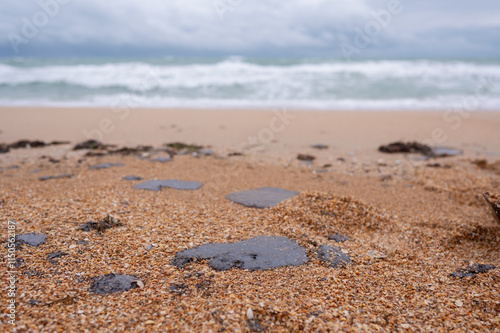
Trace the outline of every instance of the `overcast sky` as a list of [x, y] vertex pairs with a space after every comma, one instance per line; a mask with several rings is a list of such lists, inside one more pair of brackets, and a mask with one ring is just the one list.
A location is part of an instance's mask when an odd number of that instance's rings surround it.
[[[23, 56], [152, 56], [184, 55], [195, 56], [218, 55], [348, 57], [355, 58], [500, 58], [500, 0], [246, 0], [0, 0], [0, 57]], [[374, 14], [378, 12], [383, 21], [376, 21]], [[360, 36], [368, 28], [371, 36]]]

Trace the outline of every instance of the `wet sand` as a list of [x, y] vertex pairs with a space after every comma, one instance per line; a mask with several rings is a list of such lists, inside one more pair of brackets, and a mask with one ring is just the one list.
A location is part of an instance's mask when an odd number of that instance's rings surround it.
[[[24, 244], [16, 252], [17, 259], [16, 325], [19, 331], [166, 331], [327, 331], [493, 331], [500, 326], [500, 269], [495, 269], [460, 279], [449, 274], [476, 264], [500, 266], [500, 228], [481, 196], [484, 191], [500, 193], [499, 141], [500, 113], [474, 113], [458, 130], [448, 129], [445, 145], [465, 150], [462, 156], [427, 160], [418, 155], [384, 154], [376, 151], [379, 145], [399, 140], [424, 140], [434, 128], [450, 126], [439, 114], [382, 112], [351, 113], [297, 112], [287, 127], [275, 134], [271, 141], [240, 146], [272, 125], [273, 114], [260, 111], [223, 111], [191, 110], [186, 112], [147, 110], [145, 117], [133, 112], [101, 141], [130, 146], [149, 143], [157, 147], [175, 141], [211, 146], [215, 153], [209, 156], [175, 155], [170, 163], [152, 162], [153, 158], [167, 154], [85, 156], [87, 151], [72, 152], [74, 144], [87, 139], [80, 131], [95, 128], [107, 110], [46, 110], [34, 109], [1, 109], [0, 114], [0, 142], [10, 143], [19, 139], [68, 140], [73, 144], [43, 148], [19, 149], [0, 155], [0, 217], [5, 223], [16, 220], [16, 234], [39, 233], [47, 236], [45, 243], [35, 247]], [[303, 248], [310, 261], [301, 265], [251, 271], [236, 268], [220, 271], [212, 268], [206, 260], [197, 260], [179, 268], [171, 262], [179, 251], [207, 244], [243, 241], [258, 236], [287, 237]], [[300, 194], [267, 209], [248, 208], [225, 199], [228, 193], [262, 187], [278, 187]], [[110, 273], [127, 274], [140, 281], [132, 290], [106, 295], [95, 294], [90, 290], [95, 278]], [[204, 183], [200, 189], [186, 191], [163, 187], [160, 191], [137, 190], [133, 186], [150, 179], [174, 179]], [[316, 255], [321, 245], [338, 246], [352, 261], [343, 268], [329, 266]], [[101, 232], [77, 230], [80, 225], [105, 218], [110, 213], [122, 224]], [[317, 159], [307, 163], [296, 160], [297, 153], [316, 155]], [[124, 164], [97, 170], [88, 167], [103, 163]], [[331, 236], [339, 233], [350, 238], [338, 244]], [[331, 146], [321, 151], [309, 147], [317, 142]], [[38, 177], [70, 175], [74, 176], [42, 181]], [[132, 174], [144, 180], [130, 181], [121, 179]], [[10, 275], [2, 269], [0, 280], [7, 281]], [[6, 330], [12, 328], [5, 319], [0, 325]], [[8, 304], [8, 294], [2, 293], [2, 304]], [[227, 156], [232, 152], [242, 152], [244, 156]]]

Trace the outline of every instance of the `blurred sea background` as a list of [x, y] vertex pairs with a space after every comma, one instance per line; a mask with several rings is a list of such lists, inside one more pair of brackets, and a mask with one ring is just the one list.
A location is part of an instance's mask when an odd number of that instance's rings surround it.
[[360, 60], [352, 61], [310, 58], [251, 58], [234, 56], [217, 58], [191, 58], [187, 57], [141, 58], [67, 58], [56, 59], [34, 58], [0, 58], [0, 106], [109, 107], [200, 108], [237, 108], [245, 109], [286, 107], [290, 109], [345, 110], [440, 110], [454, 108], [481, 110], [500, 110], [500, 60]]

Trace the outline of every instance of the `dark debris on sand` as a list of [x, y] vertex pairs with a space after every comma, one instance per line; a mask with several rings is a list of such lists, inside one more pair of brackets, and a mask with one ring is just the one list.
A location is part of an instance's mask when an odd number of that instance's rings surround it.
[[328, 235], [328, 240], [334, 240], [336, 242], [344, 242], [350, 240], [351, 238], [347, 236], [339, 234]]
[[323, 144], [314, 144], [316, 145], [312, 145], [311, 148], [322, 150], [330, 148], [328, 147], [330, 146]]
[[395, 142], [387, 145], [383, 145], [379, 147], [379, 151], [386, 153], [420, 153], [423, 155], [429, 156], [432, 155], [432, 149], [430, 146], [416, 142]]
[[164, 145], [167, 147], [173, 149], [174, 152], [177, 153], [184, 151], [191, 152], [197, 152], [203, 148], [203, 146], [196, 145], [192, 144], [187, 144], [180, 142], [171, 142], [173, 143], [168, 143]]
[[178, 252], [172, 261], [172, 265], [183, 268], [195, 259], [210, 259], [209, 265], [214, 269], [220, 271], [228, 270], [234, 267], [252, 271], [257, 270], [262, 270], [287, 266], [298, 266], [309, 261], [303, 248], [294, 241], [285, 237], [277, 236], [258, 236], [247, 240], [233, 243], [212, 243], [189, 249]]
[[170, 155], [182, 155], [191, 154], [196, 157], [209, 156], [216, 154], [213, 150], [199, 145], [189, 144], [184, 143], [180, 142], [165, 143], [165, 147], [167, 147], [167, 150]]
[[100, 294], [109, 294], [126, 291], [139, 286], [137, 277], [130, 275], [121, 275], [111, 273], [98, 277], [92, 278], [92, 282], [89, 291], [93, 293]]
[[31, 233], [26, 234], [20, 235], [16, 237], [17, 242], [21, 244], [27, 244], [31, 246], [37, 247], [42, 244], [45, 243], [47, 236], [43, 234]]
[[7, 144], [1, 143], [0, 144], [0, 154], [3, 153], [8, 153], [10, 150], [9, 146]]
[[153, 151], [153, 147], [152, 146], [148, 146], [138, 145], [140, 146], [132, 147], [124, 147], [114, 150], [107, 149], [109, 150], [107, 150], [109, 154], [127, 155], [131, 155], [141, 153], [145, 153]]
[[123, 225], [120, 221], [111, 215], [107, 215], [105, 218], [97, 222], [90, 221], [78, 227], [78, 230], [81, 230], [86, 232], [90, 232], [91, 230], [95, 230], [102, 233], [103, 232], [114, 227], [118, 227]]
[[298, 160], [303, 161], [308, 161], [310, 162], [315, 160], [316, 158], [315, 156], [304, 154], [298, 154], [297, 157]]
[[483, 193], [483, 196], [486, 201], [491, 209], [492, 214], [495, 219], [499, 224], [500, 222], [500, 195], [488, 192], [484, 192], [486, 193]]
[[69, 144], [69, 142], [63, 141], [56, 141], [48, 142], [37, 140], [29, 141], [31, 140], [19, 140], [19, 141], [9, 144], [1, 143], [0, 146], [0, 153], [6, 153], [10, 151], [10, 149], [31, 148], [38, 148], [50, 146], [54, 145], [58, 145]]
[[402, 142], [398, 141], [387, 145], [383, 145], [378, 148], [379, 152], [390, 153], [419, 153], [429, 158], [436, 158], [441, 157], [456, 156], [462, 154], [462, 151], [456, 149], [444, 147], [431, 147], [427, 145], [417, 142]]
[[487, 170], [492, 171], [499, 175], [500, 175], [500, 161], [496, 161], [492, 163], [487, 163], [489, 162], [485, 159], [477, 159], [472, 161], [470, 161], [478, 167], [483, 170]]
[[57, 252], [53, 252], [48, 255], [48, 258], [47, 258], [50, 263], [54, 264], [57, 262], [54, 259], [60, 258], [64, 256], [68, 255], [70, 254], [59, 251], [55, 251]]
[[94, 150], [103, 150], [110, 146], [106, 145], [105, 145], [98, 141], [94, 140], [86, 140], [88, 141], [81, 142], [74, 146], [73, 150], [81, 150], [85, 149]]
[[72, 174], [62, 174], [64, 175], [53, 176], [49, 176], [39, 177], [39, 180], [42, 181], [57, 179], [70, 178], [74, 177], [73, 176]]
[[450, 274], [450, 276], [461, 279], [465, 277], [473, 277], [479, 273], [483, 273], [496, 268], [498, 268], [493, 265], [475, 264], [472, 265], [465, 268], [459, 269], [454, 272]]

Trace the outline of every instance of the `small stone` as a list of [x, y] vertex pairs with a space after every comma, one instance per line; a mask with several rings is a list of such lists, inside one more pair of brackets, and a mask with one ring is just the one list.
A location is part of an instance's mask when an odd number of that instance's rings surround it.
[[328, 240], [334, 240], [336, 242], [344, 242], [351, 239], [350, 238], [350, 237], [339, 234], [335, 234], [328, 236]]
[[52, 176], [48, 176], [40, 177], [39, 180], [42, 181], [57, 179], [70, 178], [74, 177], [73, 176], [72, 174], [62, 174], [64, 175]]
[[463, 152], [460, 150], [452, 148], [444, 147], [435, 147], [433, 148], [432, 149], [432, 157], [444, 157], [461, 155]]
[[461, 300], [457, 300], [456, 299], [455, 304], [457, 307], [462, 307], [463, 306], [463, 302]]
[[170, 157], [158, 157], [150, 160], [154, 162], [159, 162], [164, 163], [171, 162], [173, 159]]
[[206, 156], [211, 156], [215, 154], [214, 150], [207, 148], [201, 148], [199, 151], [195, 152], [193, 152], [193, 156], [197, 157]]
[[252, 320], [254, 318], [254, 314], [252, 309], [250, 308], [249, 307], [246, 313], [247, 318], [248, 320]]
[[154, 325], [155, 323], [155, 322], [151, 320], [147, 320], [145, 323], [145, 325]]
[[380, 166], [387, 166], [387, 164], [384, 159], [378, 159], [377, 161], [377, 165]]
[[131, 175], [121, 178], [124, 180], [134, 181], [138, 181], [143, 180], [143, 178], [139, 176]]
[[350, 258], [351, 257], [341, 251], [343, 250], [339, 247], [335, 247], [327, 245], [322, 245], [318, 247], [317, 255], [320, 261], [324, 262], [328, 266], [334, 268], [343, 268], [347, 265], [352, 263]]
[[133, 281], [132, 283], [138, 285], [136, 286], [142, 289], [144, 288], [144, 283], [140, 280], [135, 280], [137, 281]]
[[103, 163], [95, 165], [89, 167], [89, 169], [96, 170], [107, 169], [116, 166], [124, 166], [124, 164], [120, 163]]
[[409, 329], [410, 327], [410, 325], [408, 324], [403, 324], [400, 326], [404, 329]]
[[15, 267], [19, 267], [18, 268], [24, 265], [24, 259], [20, 258], [16, 258]]
[[69, 247], [69, 249], [72, 249], [77, 247], [77, 245], [73, 244], [72, 243]]
[[369, 257], [376, 259], [384, 259], [388, 256], [383, 253], [376, 251], [371, 251], [371, 250], [367, 253]]

